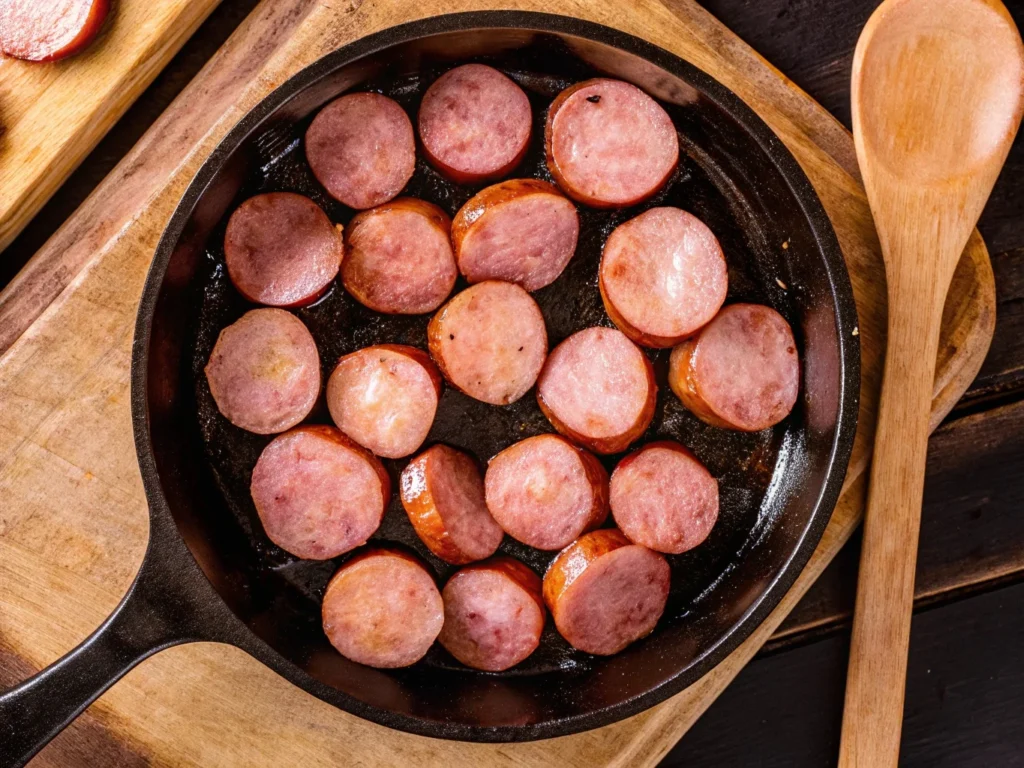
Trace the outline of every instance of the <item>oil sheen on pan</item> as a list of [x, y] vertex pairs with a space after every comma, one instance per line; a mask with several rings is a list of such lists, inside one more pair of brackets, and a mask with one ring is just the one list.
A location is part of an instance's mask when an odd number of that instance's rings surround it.
[[[580, 227], [577, 250], [561, 276], [533, 294], [545, 317], [551, 349], [572, 333], [596, 325], [611, 327], [596, 283], [602, 246], [614, 227], [655, 206], [678, 206], [701, 218], [719, 238], [729, 266], [729, 303], [741, 301], [769, 304], [795, 324], [796, 308], [764, 271], [762, 255], [768, 246], [762, 231], [752, 227], [743, 201], [730, 193], [699, 149], [701, 127], [685, 108], [666, 105], [680, 138], [680, 162], [668, 182], [654, 197], [629, 208], [603, 211], [579, 205]], [[720, 483], [720, 517], [706, 542], [692, 551], [667, 557], [672, 568], [671, 590], [663, 622], [682, 620], [688, 611], [772, 524], [764, 501], [775, 472], [785, 467], [788, 448], [797, 438], [787, 424], [752, 434], [713, 428], [691, 415], [671, 391], [667, 382], [669, 349], [647, 349], [660, 388], [653, 422], [634, 447], [656, 440], [673, 440], [689, 447]], [[259, 555], [259, 571], [285, 581], [300, 609], [294, 619], [294, 632], [308, 634], [308, 648], [326, 644], [319, 625], [320, 603], [330, 577], [351, 555], [320, 562], [298, 560], [270, 542], [260, 526], [249, 493], [249, 478], [260, 452], [270, 439], [237, 429], [219, 414], [201, 372], [219, 330], [241, 316], [250, 306], [234, 291], [225, 269], [222, 248], [224, 220], [211, 236], [204, 265], [191, 364], [201, 435], [210, 468], [224, 498], [225, 508]], [[372, 344], [404, 344], [425, 349], [429, 315], [384, 315], [360, 305], [336, 283], [321, 300], [294, 311], [310, 330], [319, 350], [325, 382], [340, 357]], [[531, 393], [506, 407], [487, 405], [446, 386], [424, 447], [440, 442], [468, 452], [483, 462], [523, 438], [554, 432]], [[547, 106], [561, 90], [594, 74], [584, 64], [557, 76], [541, 73], [545, 63], [536, 56], [512, 54], [485, 60], [521, 85], [531, 102], [534, 125], [528, 152], [511, 177], [553, 181], [545, 162], [543, 136]], [[346, 224], [357, 212], [327, 195], [306, 162], [300, 141], [291, 143], [280, 154], [260, 159], [232, 207], [254, 194], [285, 191], [307, 195], [323, 208], [333, 222]], [[384, 460], [395, 490], [381, 526], [370, 542], [404, 545], [429, 563], [442, 586], [456, 568], [434, 556], [414, 533], [397, 494], [397, 479], [409, 458]], [[485, 184], [458, 184], [446, 178], [419, 156], [412, 178], [402, 194], [431, 202], [451, 216]], [[588, 667], [592, 657], [573, 649], [559, 636], [548, 619], [537, 651], [514, 669], [515, 675]], [[413, 117], [425, 90], [447, 67], [363, 84], [358, 89], [390, 95]], [[506, 536], [498, 552], [521, 560], [542, 576], [556, 553], [530, 548]], [[465, 669], [436, 643], [420, 664]], [[331, 423], [326, 407], [318, 406], [308, 421]], [[600, 458], [610, 472], [622, 453]], [[312, 115], [295, 126], [295, 135], [303, 135]], [[452, 294], [468, 287], [461, 276]]]

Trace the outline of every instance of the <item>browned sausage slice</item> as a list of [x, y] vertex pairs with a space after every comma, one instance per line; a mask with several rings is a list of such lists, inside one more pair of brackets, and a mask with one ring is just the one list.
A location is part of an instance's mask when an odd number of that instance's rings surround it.
[[508, 173], [520, 162], [528, 147], [531, 131], [532, 114], [529, 101], [521, 88], [499, 71], [483, 64], [467, 64], [448, 71], [432, 84], [423, 97], [418, 116], [418, 128], [424, 151], [429, 161], [445, 175], [460, 183], [473, 183], [496, 178]]
[[250, 490], [257, 511], [269, 538], [280, 547], [300, 558], [322, 560], [337, 556], [365, 543], [379, 526], [390, 497], [390, 480], [383, 466], [374, 456], [333, 427], [322, 425], [304, 425], [278, 436], [268, 444], [261, 454], [252, 474]]
[[594, 207], [621, 207], [635, 204], [652, 196], [664, 185], [677, 165], [679, 152], [678, 137], [670, 117], [660, 105], [640, 89], [623, 81], [599, 78], [578, 83], [560, 93], [549, 109], [545, 130], [547, 164], [558, 185], [573, 199]]
[[450, 219], [441, 209], [431, 203], [411, 198], [400, 198], [392, 202], [357, 215], [351, 221], [345, 232], [345, 254], [341, 270], [344, 286], [359, 302], [375, 311], [392, 314], [420, 314], [432, 311], [441, 305], [453, 288], [457, 275], [457, 269], [450, 241]]
[[459, 269], [470, 283], [493, 279], [517, 283], [528, 291], [535, 291], [551, 283], [562, 273], [575, 251], [579, 230], [579, 219], [574, 205], [551, 184], [535, 179], [514, 179], [486, 188], [469, 200], [457, 213], [452, 223], [452, 237]]
[[559, 432], [598, 453], [607, 454], [622, 451], [645, 431], [653, 418], [657, 389], [652, 366], [646, 355], [618, 330], [593, 326], [567, 338], [552, 351], [538, 380], [537, 398], [543, 412]]
[[705, 540], [717, 520], [719, 507], [718, 482], [689, 450], [674, 441], [659, 441], [647, 445], [622, 460], [611, 475], [610, 502], [615, 522], [626, 536], [633, 542], [664, 553], [678, 554], [694, 548]]
[[601, 529], [584, 535], [560, 553], [551, 564], [543, 580], [543, 596], [560, 634], [575, 648], [595, 655], [612, 655], [651, 632], [664, 612], [670, 585], [670, 569], [665, 557], [644, 547], [632, 544], [618, 529]]
[[413, 556], [397, 550], [376, 548], [355, 556], [339, 569], [328, 585], [322, 605], [323, 628], [330, 642], [343, 656], [359, 663], [378, 668], [395, 668], [409, 666], [423, 657], [439, 634], [444, 620], [443, 600], [427, 567]]
[[734, 304], [725, 308], [696, 336], [674, 349], [670, 358], [669, 385], [687, 408], [704, 421], [715, 426], [744, 431], [758, 431], [773, 426], [783, 420], [793, 409], [799, 393], [800, 367], [796, 344], [790, 326], [778, 312], [766, 306], [750, 304]]
[[258, 195], [247, 200], [233, 212], [227, 225], [224, 242], [225, 259], [231, 281], [242, 295], [251, 302], [281, 307], [297, 307], [311, 303], [321, 296], [338, 273], [342, 258], [342, 237], [325, 213], [309, 198], [293, 193], [270, 193]]
[[400, 105], [392, 99], [373, 93], [356, 93], [343, 96], [326, 105], [312, 121], [305, 135], [306, 157], [315, 176], [334, 198], [355, 209], [366, 209], [378, 206], [396, 197], [412, 177], [415, 166], [415, 140], [411, 121]]
[[442, 591], [445, 619], [438, 641], [459, 661], [472, 668], [494, 672], [503, 671], [524, 660], [538, 647], [544, 624], [544, 612], [540, 578], [521, 562], [508, 557], [496, 557], [487, 561], [463, 568], [451, 577]]
[[637, 344], [659, 348], [673, 346], [705, 325], [721, 307], [726, 297], [728, 282], [726, 261], [717, 239], [707, 226], [696, 217], [677, 208], [661, 207], [651, 209], [617, 227], [606, 241], [599, 270], [599, 287], [605, 307], [613, 322]]
[[543, 365], [547, 351], [547, 336], [543, 316], [538, 305], [523, 288], [515, 284], [497, 281], [485, 281], [469, 288], [456, 295], [432, 318], [428, 326], [428, 344], [431, 355], [447, 380], [470, 397], [495, 405], [504, 405], [517, 401], [533, 386]]
[[435, 445], [412, 460], [402, 472], [400, 486], [403, 505], [418, 536], [435, 555], [451, 564], [463, 564], [488, 557], [496, 551], [504, 534], [488, 511], [485, 500], [483, 481], [476, 461], [466, 454], [444, 445]]
[[328, 380], [326, 396], [329, 411], [336, 425], [351, 438], [377, 455], [388, 458], [407, 456], [417, 450], [426, 438], [434, 419], [441, 390], [441, 376], [426, 353], [419, 349], [402, 345], [379, 345], [366, 348], [342, 357]]
[[82, 51], [98, 34], [109, 11], [110, 0], [8, 0], [0, 4], [0, 50], [3, 54], [30, 61], [55, 61]]
[[205, 373], [211, 392], [220, 412], [237, 427], [260, 434], [273, 434], [287, 430], [302, 421], [313, 408], [320, 391], [320, 369], [318, 352], [312, 336], [300, 320], [284, 309], [254, 309], [221, 331], [205, 369]]
[[485, 492], [488, 510], [507, 534], [530, 546], [544, 550], [562, 549], [585, 532], [601, 526], [608, 514], [608, 475], [604, 468], [594, 456], [557, 435], [540, 435], [519, 442], [503, 450], [490, 460], [485, 477]]

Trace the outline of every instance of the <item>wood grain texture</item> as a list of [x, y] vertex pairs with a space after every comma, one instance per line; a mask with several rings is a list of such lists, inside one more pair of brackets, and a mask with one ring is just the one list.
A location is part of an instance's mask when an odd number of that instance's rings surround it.
[[[957, 419], [942, 426], [932, 435], [929, 446], [918, 561], [915, 582], [915, 608], [931, 606], [940, 601], [990, 588], [994, 584], [1024, 576], [1024, 533], [1019, 512], [1024, 506], [1024, 486], [1012, 480], [1024, 464], [1024, 403], [1019, 402]], [[775, 649], [806, 641], [811, 634], [831, 633], [848, 625], [853, 606], [860, 546], [858, 535], [832, 562], [774, 636], [768, 647]]]
[[[849, 88], [854, 48], [858, 37], [870, 15], [878, 4], [876, 0], [703, 0], [702, 6], [727, 24], [738, 37], [749, 43], [847, 127], [851, 126]], [[1024, 246], [1024, 228], [1019, 224], [1024, 218], [1024, 195], [1019, 194], [1020, 180], [1024, 174], [1024, 139], [1018, 137], [990, 200], [979, 222], [979, 228], [993, 256], [1008, 250]], [[1024, 28], [1024, 1], [1006, 0], [1005, 4], [1017, 21], [1018, 28]]]
[[221, 49], [89, 198], [0, 293], [0, 352], [7, 349], [77, 275], [91, 257], [109, 247], [163, 188], [168, 178], [193, 154], [205, 135], [221, 120], [237, 94], [259, 71], [314, 5], [313, 0], [292, 0], [284, 3], [264, 3], [233, 33], [232, 44]]
[[[986, 402], [1015, 396], [1024, 386], [1024, 248], [1018, 248], [992, 257], [997, 289], [997, 327], [991, 350], [976, 380], [972, 383], [965, 406], [975, 408]], [[1018, 136], [1018, 143], [1023, 143]]]
[[[851, 270], [860, 313], [863, 356], [862, 429], [843, 498], [810, 565], [768, 620], [725, 662], [676, 698], [628, 721], [593, 732], [546, 742], [493, 746], [446, 743], [388, 731], [346, 715], [294, 688], [236, 649], [209, 644], [173, 648], [143, 663], [89, 710], [121, 742], [159, 763], [181, 765], [337, 764], [390, 765], [650, 765], [658, 761], [764, 643], [854, 529], [859, 518], [884, 332], [884, 280], [878, 247], [863, 192], [845, 166], [853, 151], [834, 121], [695, 5], [677, 0], [671, 10], [651, 0], [633, 0], [613, 6], [593, 0], [569, 0], [554, 7], [539, 0], [520, 0], [517, 6], [581, 16], [645, 37], [711, 72], [758, 111], [789, 146], [814, 183], [832, 219]], [[209, 128], [168, 172], [167, 181], [115, 237], [101, 238], [58, 297], [0, 359], [0, 645], [31, 667], [42, 667], [77, 643], [113, 608], [141, 560], [146, 530], [145, 504], [132, 448], [128, 393], [131, 332], [137, 300], [153, 248], [179, 196], [204, 158], [241, 114], [301, 66], [356, 37], [419, 15], [500, 5], [486, 0], [436, 1], [413, 8], [385, 0], [363, 3], [317, 2], [259, 74], [249, 77]], [[994, 320], [992, 274], [983, 243], [975, 236], [959, 266], [945, 314], [932, 423], [937, 425], [978, 370], [989, 342]], [[89, 234], [94, 210], [70, 222]], [[265, 1], [256, 12], [263, 15], [271, 4], [283, 14], [289, 3]], [[103, 185], [95, 195], [117, 197], [117, 182]], [[197, 113], [209, 94], [197, 91]], [[223, 56], [241, 44], [232, 37]], [[146, 172], [147, 158], [141, 157], [137, 171]]]
[[121, 0], [114, 4], [99, 37], [82, 53], [56, 63], [28, 62], [0, 57], [0, 244], [3, 250], [145, 88], [220, 0]]
[[[1020, 703], [1024, 694], [1024, 583], [915, 613], [907, 680], [907, 710], [899, 764], [903, 768], [1018, 768], [1024, 751], [1024, 729], [1020, 729]], [[748, 766], [764, 768], [824, 767], [834, 765], [839, 736], [844, 677], [848, 652], [847, 636], [839, 636], [755, 659], [665, 758], [661, 768], [714, 768]]]
[[[104, 768], [143, 768], [152, 764], [152, 757], [145, 749], [126, 738], [111, 731], [91, 713], [85, 713], [73, 722], [51, 742], [48, 748], [29, 764], [34, 768], [89, 768], [96, 765], [96, 756], [101, 754]], [[0, 649], [0, 688], [10, 687], [37, 671], [18, 656]]]
[[839, 758], [840, 768], [883, 768], [897, 765], [904, 710], [904, 692], [929, 431], [929, 414], [943, 306], [956, 264], [987, 200], [1012, 143], [1024, 110], [1024, 44], [1000, 0], [886, 0], [871, 16], [858, 42], [853, 63], [851, 98], [855, 146], [884, 257], [888, 299], [887, 344], [863, 534]]

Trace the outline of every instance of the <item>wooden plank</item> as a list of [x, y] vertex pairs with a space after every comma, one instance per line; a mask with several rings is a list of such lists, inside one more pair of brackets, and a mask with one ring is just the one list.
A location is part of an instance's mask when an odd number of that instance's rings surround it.
[[231, 43], [221, 49], [96, 190], [0, 294], [0, 352], [6, 350], [78, 274], [95, 255], [108, 249], [164, 188], [167, 179], [189, 159], [212, 131], [223, 128], [221, 122], [237, 95], [285, 41], [314, 5], [314, 0], [289, 0], [275, 3], [263, 2], [232, 35]]
[[[1024, 765], [1024, 729], [1020, 729], [1020, 704], [1024, 697], [1024, 584], [1020, 584], [916, 614], [912, 630], [900, 767], [905, 768], [1007, 768]], [[668, 755], [662, 768], [707, 768], [723, 766], [756, 766], [763, 768], [834, 765], [838, 747], [848, 647], [846, 634], [755, 660]]]
[[[63, 292], [0, 359], [0, 628], [0, 643], [33, 667], [45, 664], [82, 637], [112, 607], [140, 560], [145, 536], [145, 511], [133, 450], [127, 400], [128, 361], [134, 309], [152, 249], [185, 184], [217, 140], [243, 112], [298, 68], [353, 38], [419, 15], [500, 5], [499, 0], [439, 0], [416, 6], [382, 0], [359, 5], [316, 4], [264, 69], [236, 93], [226, 112], [168, 175], [167, 184], [116, 238], [102, 238]], [[628, 721], [589, 733], [541, 743], [495, 746], [443, 743], [383, 730], [329, 707], [289, 685], [241, 653], [221, 645], [178, 647], [151, 658], [106, 694], [91, 711], [110, 731], [171, 764], [333, 764], [339, 755], [367, 765], [485, 764], [490, 765], [651, 765], [661, 757], [757, 651], [851, 533], [859, 517], [882, 347], [883, 271], [863, 191], [837, 160], [842, 146], [821, 147], [814, 137], [838, 136], [835, 123], [800, 94], [696, 5], [679, 2], [672, 12], [652, 0], [633, 0], [613, 6], [593, 0], [564, 0], [558, 11], [615, 26], [676, 52], [710, 72], [755, 108], [783, 139], [810, 176], [831, 216], [851, 269], [860, 313], [864, 376], [861, 428], [845, 494], [812, 562], [776, 611], [730, 658], [681, 695]], [[978, 369], [991, 336], [994, 296], [985, 245], [975, 236], [962, 260], [945, 316], [933, 423], [940, 421]], [[520, 0], [519, 7], [552, 11], [542, 0]], [[91, 234], [88, 216], [74, 223]]]
[[258, 0], [229, 0], [218, 5], [159, 73], [29, 222], [4, 250], [0, 263], [0, 288], [6, 286], [47, 241], [138, 142], [223, 45], [231, 34], [258, 4]]
[[0, 100], [3, 143], [0, 153], [0, 251], [11, 241], [177, 51], [220, 0], [122, 0], [114, 5], [100, 35], [85, 52], [57, 63], [28, 62], [0, 57]]
[[[982, 589], [988, 582], [1024, 577], [1024, 525], [1018, 512], [1024, 507], [1024, 486], [1015, 478], [1024, 462], [1024, 401], [956, 420], [943, 426], [931, 437], [916, 581], [916, 604], [921, 607], [971, 590]], [[780, 628], [771, 645], [772, 649], [794, 642], [802, 642], [809, 631], [831, 631], [847, 626], [852, 609], [860, 545], [856, 537], [835, 559]]]
[[972, 384], [965, 398], [965, 405], [976, 407], [990, 400], [1017, 397], [1024, 388], [1024, 248], [1019, 248], [999, 255], [993, 258], [997, 289], [996, 332], [990, 352], [977, 378]]
[[[956, 598], [965, 591], [985, 588], [986, 583], [1024, 577], [1024, 526], [1018, 512], [1024, 502], [1024, 488], [1016, 471], [1024, 457], [1024, 403], [1014, 402], [1002, 407], [959, 418], [943, 426], [931, 440], [918, 565], [916, 599], [918, 606]], [[972, 412], [988, 403], [1019, 399], [1024, 383], [1024, 248], [993, 257], [997, 293], [996, 328], [993, 344], [980, 372], [957, 407]], [[784, 623], [768, 647], [773, 650], [795, 643], [805, 642], [807, 633], [831, 632], [846, 625], [852, 608], [859, 552], [856, 538], [839, 554]]]
[[[756, 49], [845, 125], [850, 126], [849, 86], [854, 46], [864, 24], [877, 5], [877, 0], [802, 0], [798, 3], [779, 0], [703, 0], [702, 5], [728, 25], [732, 32]], [[993, 254], [1024, 247], [1024, 195], [1019, 194], [1020, 180], [1024, 174], [1024, 135], [1018, 135], [1005, 167], [978, 226]], [[1006, 0], [1005, 4], [1019, 27], [1024, 29], [1024, 0]]]

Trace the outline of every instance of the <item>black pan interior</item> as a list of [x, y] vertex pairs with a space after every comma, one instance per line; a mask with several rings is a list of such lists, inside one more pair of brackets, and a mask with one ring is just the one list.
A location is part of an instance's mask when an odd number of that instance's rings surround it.
[[[763, 145], [765, 139], [706, 93], [721, 87], [680, 62], [680, 77], [628, 50], [589, 39], [572, 30], [458, 29], [427, 37], [413, 35], [379, 51], [314, 65], [257, 115], [208, 161], [207, 183], [195, 191], [179, 235], [174, 237], [152, 327], [147, 392], [151, 431], [163, 493], [189, 548], [231, 609], [271, 650], [270, 661], [296, 681], [336, 704], [399, 727], [464, 738], [527, 738], [579, 729], [627, 714], [681, 687], [742, 638], [739, 627], [769, 609], [765, 593], [778, 586], [791, 560], [808, 555], [831, 509], [827, 479], [846, 468], [839, 425], [850, 417], [849, 361], [843, 361], [840, 329], [849, 287], [837, 269], [834, 236], [808, 214], [800, 187]], [[721, 515], [708, 541], [689, 553], [670, 557], [673, 576], [669, 605], [655, 633], [614, 658], [596, 658], [569, 648], [548, 621], [540, 650], [511, 671], [493, 675], [465, 669], [436, 644], [423, 661], [405, 670], [374, 670], [349, 662], [332, 650], [320, 628], [319, 605], [327, 581], [347, 556], [324, 562], [300, 561], [270, 543], [260, 526], [247, 489], [252, 467], [269, 439], [235, 428], [217, 412], [202, 371], [219, 331], [252, 307], [231, 286], [224, 268], [222, 240], [228, 214], [243, 200], [262, 191], [296, 191], [313, 198], [335, 222], [347, 223], [354, 212], [329, 197], [305, 164], [302, 137], [317, 108], [342, 92], [368, 90], [392, 96], [414, 117], [423, 92], [446, 68], [473, 60], [500, 68], [524, 88], [534, 108], [532, 148], [515, 176], [551, 179], [544, 162], [542, 135], [547, 105], [563, 87], [589, 77], [605, 75], [631, 80], [658, 98], [676, 123], [683, 151], [679, 169], [663, 192], [642, 206], [611, 212], [580, 207], [581, 235], [576, 255], [558, 281], [534, 294], [546, 319], [551, 346], [584, 327], [611, 324], [601, 304], [596, 277], [602, 244], [614, 226], [655, 205], [674, 205], [700, 216], [720, 238], [729, 266], [729, 300], [770, 304], [789, 320], [798, 338], [803, 369], [801, 398], [793, 414], [774, 430], [745, 434], [708, 427], [684, 409], [666, 385], [667, 351], [650, 352], [660, 386], [656, 416], [642, 442], [670, 437], [690, 447], [720, 481]], [[443, 442], [471, 452], [482, 462], [515, 441], [552, 430], [531, 392], [508, 408], [485, 405], [446, 387], [428, 443]], [[371, 344], [390, 342], [425, 347], [427, 316], [391, 317], [366, 310], [336, 285], [321, 301], [296, 312], [317, 339], [325, 381], [339, 356]], [[414, 534], [397, 498], [397, 477], [407, 460], [386, 461], [396, 495], [374, 540], [402, 544], [427, 560], [441, 584], [455, 570], [432, 555]], [[481, 187], [451, 184], [420, 159], [405, 194], [429, 200], [452, 214]], [[553, 556], [505, 538], [500, 551], [515, 556], [542, 574]], [[330, 423], [322, 402], [310, 420]], [[604, 460], [610, 471], [621, 455]]]

